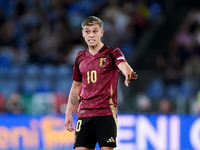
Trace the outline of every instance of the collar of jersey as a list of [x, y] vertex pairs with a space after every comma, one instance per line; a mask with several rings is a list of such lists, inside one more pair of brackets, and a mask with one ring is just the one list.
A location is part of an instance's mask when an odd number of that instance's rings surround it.
[[[104, 45], [97, 53], [103, 52], [106, 48], [107, 46], [105, 43]], [[90, 55], [89, 49], [90, 48], [87, 48], [87, 51]]]

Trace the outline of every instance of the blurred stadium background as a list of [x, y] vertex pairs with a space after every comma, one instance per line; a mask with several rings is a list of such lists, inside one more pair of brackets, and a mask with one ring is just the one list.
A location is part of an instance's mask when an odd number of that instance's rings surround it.
[[[170, 122], [174, 120], [175, 124], [179, 121], [186, 122], [187, 126], [182, 126], [188, 130], [194, 121], [198, 120], [200, 112], [200, 0], [0, 0], [0, 149], [59, 149], [72, 147], [73, 139], [73, 135], [65, 131], [63, 125], [65, 108], [66, 110], [67, 100], [72, 81], [72, 72], [75, 55], [78, 51], [87, 48], [81, 34], [81, 24], [85, 17], [92, 15], [98, 16], [103, 20], [105, 33], [103, 38], [103, 42], [108, 45], [121, 48], [127, 60], [139, 76], [137, 80], [132, 82], [128, 88], [124, 86], [124, 78], [120, 72], [118, 91], [118, 110], [121, 120], [127, 118], [135, 120], [139, 120], [137, 126], [141, 122], [146, 121], [139, 117], [145, 116], [157, 130], [154, 135], [158, 137], [159, 117], [165, 116]], [[180, 139], [180, 143], [169, 144], [171, 139], [167, 135], [168, 141], [165, 148], [161, 146], [162, 149], [200, 149], [200, 137], [193, 141], [193, 135], [186, 141]], [[133, 146], [135, 142], [140, 143], [138, 139], [131, 138], [128, 140], [129, 146], [122, 137], [121, 142], [123, 146], [119, 150], [125, 149], [130, 150], [141, 148], [146, 149], [160, 149], [160, 146], [151, 141], [152, 137], [147, 137], [148, 141], [146, 146], [140, 147], [141, 143]], [[132, 121], [127, 128], [133, 128], [134, 121]], [[189, 133], [182, 133], [181, 129], [179, 135], [183, 135], [188, 136]], [[200, 134], [200, 130], [198, 127], [195, 131]], [[32, 138], [26, 138], [28, 135], [33, 135]], [[140, 131], [139, 129], [134, 129], [136, 133]], [[52, 139], [57, 136], [57, 141]], [[200, 125], [200, 120], [196, 126]], [[155, 130], [149, 126], [150, 129]], [[49, 140], [44, 141], [45, 138]]]

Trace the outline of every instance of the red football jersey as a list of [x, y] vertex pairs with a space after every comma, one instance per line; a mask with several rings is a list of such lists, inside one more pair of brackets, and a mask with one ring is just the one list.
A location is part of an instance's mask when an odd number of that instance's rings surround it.
[[76, 57], [74, 65], [73, 78], [74, 81], [82, 82], [80, 91], [79, 95], [80, 105], [79, 103], [78, 117], [88, 117], [97, 116], [116, 115], [117, 99], [117, 94], [118, 72], [119, 74], [118, 64], [122, 62], [126, 62], [125, 58], [120, 49], [118, 48], [112, 48], [108, 46], [104, 45], [97, 54], [93, 55], [89, 53], [88, 49], [79, 52]]

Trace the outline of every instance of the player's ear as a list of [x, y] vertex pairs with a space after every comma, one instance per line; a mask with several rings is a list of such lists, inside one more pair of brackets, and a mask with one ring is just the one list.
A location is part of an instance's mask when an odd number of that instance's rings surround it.
[[84, 31], [82, 29], [82, 35], [84, 38]]
[[103, 28], [101, 31], [101, 38], [103, 36], [104, 32]]

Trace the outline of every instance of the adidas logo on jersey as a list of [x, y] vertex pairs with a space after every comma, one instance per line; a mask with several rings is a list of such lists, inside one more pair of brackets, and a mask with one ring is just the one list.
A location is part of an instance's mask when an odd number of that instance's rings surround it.
[[111, 142], [115, 142], [114, 138], [112, 137], [110, 137], [107, 141], [107, 143]]

